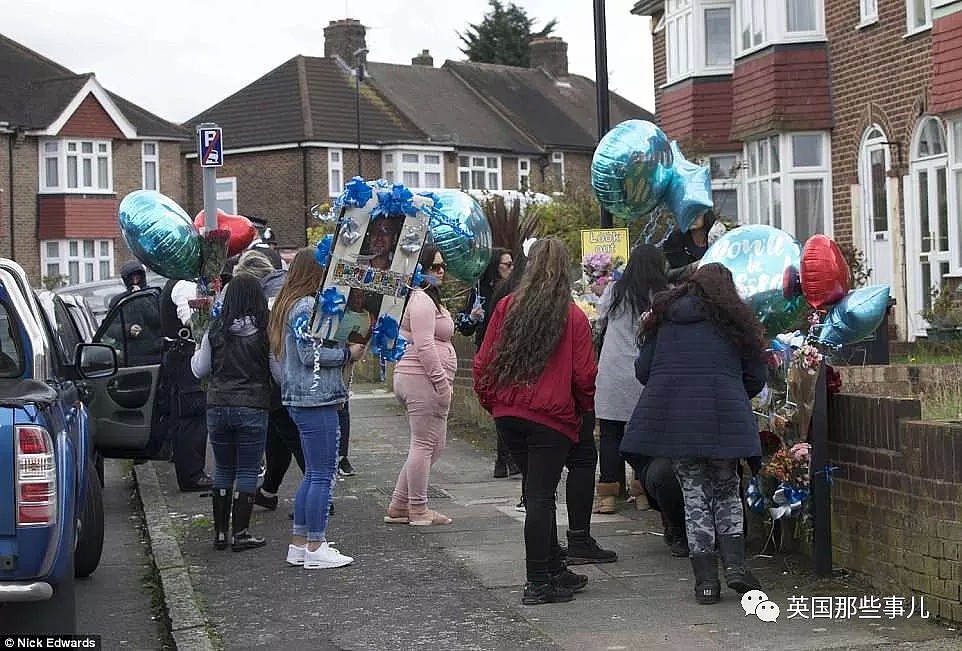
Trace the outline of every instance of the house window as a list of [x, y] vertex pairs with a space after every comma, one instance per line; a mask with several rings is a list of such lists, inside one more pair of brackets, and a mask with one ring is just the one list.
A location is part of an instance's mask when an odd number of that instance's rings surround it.
[[824, 0], [737, 0], [738, 41], [739, 53], [743, 55], [772, 43], [824, 40]]
[[871, 215], [871, 229], [874, 234], [887, 234], [889, 229], [887, 182], [888, 162], [888, 150], [885, 135], [877, 128], [873, 127], [866, 136], [862, 153], [862, 164], [860, 184], [864, 189], [865, 209], [866, 214]]
[[768, 137], [746, 143], [745, 156], [748, 164], [745, 185], [747, 200], [747, 214], [743, 221], [770, 225], [790, 232], [802, 243], [815, 233], [830, 233], [831, 225], [829, 220], [831, 195], [829, 160], [829, 139], [825, 133], [787, 133]]
[[501, 190], [500, 173], [500, 157], [475, 154], [459, 155], [459, 180], [462, 190]]
[[46, 240], [41, 243], [42, 258], [41, 262], [44, 275], [50, 282], [59, 279], [62, 284], [71, 285], [108, 279], [113, 276], [113, 241], [108, 239], [96, 240], [92, 239], [72, 240]]
[[329, 197], [336, 197], [340, 195], [343, 190], [343, 157], [342, 150], [338, 149], [328, 149], [328, 156], [329, 192]]
[[735, 222], [739, 222], [737, 171], [738, 173], [740, 154], [727, 154], [711, 155], [708, 160], [712, 183], [712, 197], [715, 214]]
[[436, 152], [399, 151], [401, 152], [385, 153], [382, 157], [382, 169], [385, 179], [393, 183], [400, 182], [409, 188], [426, 189], [437, 189], [443, 187], [443, 164], [442, 153]]
[[733, 65], [732, 40], [732, 12], [731, 7], [723, 6], [712, 6], [704, 8], [705, 51], [705, 67], [724, 67], [729, 68]]
[[788, 33], [807, 32], [814, 32], [817, 28], [817, 4], [816, 0], [786, 0], [786, 12], [787, 16], [786, 29]]
[[565, 157], [564, 152], [557, 151], [552, 153], [550, 166], [552, 177], [556, 183], [560, 184], [557, 190], [563, 192], [565, 187]]
[[860, 0], [860, 25], [865, 25], [877, 22], [878, 16], [877, 0]]
[[691, 74], [692, 66], [691, 47], [692, 43], [691, 22], [691, 0], [668, 0], [666, 7], [666, 40], [668, 71], [668, 80], [671, 81]]
[[518, 158], [518, 190], [525, 192], [529, 191], [531, 189], [530, 182], [530, 174], [531, 158]]
[[67, 140], [40, 140], [41, 160], [40, 191], [50, 193], [54, 192], [75, 193], [112, 193], [112, 149], [110, 141], [83, 140]]
[[766, 2], [762, 0], [738, 0], [738, 11], [740, 30], [740, 47], [741, 51], [747, 51], [759, 46], [766, 42]]
[[159, 159], [158, 144], [155, 142], [142, 142], [142, 189], [159, 191]]
[[911, 34], [931, 28], [932, 22], [932, 4], [931, 0], [906, 0], [906, 8], [907, 32]]
[[224, 177], [216, 179], [216, 194], [217, 208], [231, 214], [237, 214], [237, 200], [236, 177]]

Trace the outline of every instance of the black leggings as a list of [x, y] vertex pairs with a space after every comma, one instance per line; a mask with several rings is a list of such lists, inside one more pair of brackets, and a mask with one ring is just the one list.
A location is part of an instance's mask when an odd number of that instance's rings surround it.
[[338, 410], [339, 428], [340, 428], [338, 450], [338, 457], [347, 457], [349, 449], [351, 420], [350, 419], [349, 402], [345, 402], [342, 407]]
[[298, 428], [290, 416], [286, 407], [282, 407], [269, 413], [267, 440], [265, 448], [266, 466], [262, 490], [272, 494], [277, 493], [291, 462], [292, 455], [303, 474], [305, 467]]
[[497, 429], [501, 434], [512, 456], [522, 468], [526, 512], [524, 532], [527, 580], [534, 583], [547, 582], [551, 572], [561, 568], [557, 532], [555, 494], [572, 441], [559, 431], [529, 420], [512, 417], [495, 418]]
[[626, 481], [624, 464], [625, 460], [620, 451], [620, 447], [624, 434], [626, 422], [603, 419], [599, 419], [600, 438], [599, 445], [600, 466], [599, 471], [599, 483], [618, 483], [625, 487]]

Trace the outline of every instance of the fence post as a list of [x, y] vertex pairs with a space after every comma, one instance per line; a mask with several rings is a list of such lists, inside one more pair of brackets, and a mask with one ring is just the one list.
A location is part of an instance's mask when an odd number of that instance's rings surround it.
[[812, 545], [813, 567], [816, 576], [822, 578], [831, 576], [833, 567], [832, 556], [831, 524], [830, 463], [828, 459], [828, 403], [826, 366], [823, 359], [819, 366], [816, 384], [810, 435], [811, 443], [811, 476], [813, 523], [814, 532]]

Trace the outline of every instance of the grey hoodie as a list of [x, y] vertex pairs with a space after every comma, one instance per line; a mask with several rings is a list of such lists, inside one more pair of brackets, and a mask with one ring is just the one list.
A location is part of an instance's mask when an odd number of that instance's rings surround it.
[[[191, 368], [195, 377], [202, 379], [208, 376], [211, 371], [212, 359], [211, 361], [212, 350], [209, 338], [209, 330], [204, 335], [201, 345], [195, 352], [191, 360]], [[235, 319], [229, 328], [229, 332], [234, 335], [246, 337], [256, 334], [257, 330], [253, 318], [249, 316], [242, 317], [244, 318]]]

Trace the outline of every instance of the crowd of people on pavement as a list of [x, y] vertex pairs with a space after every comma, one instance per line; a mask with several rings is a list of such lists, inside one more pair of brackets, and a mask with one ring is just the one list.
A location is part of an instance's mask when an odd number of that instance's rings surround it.
[[[737, 294], [731, 273], [719, 264], [697, 264], [721, 226], [708, 214], [686, 232], [674, 232], [660, 248], [644, 244], [634, 247], [622, 275], [603, 289], [594, 326], [572, 299], [572, 262], [563, 242], [553, 237], [527, 241], [513, 249], [494, 249], [490, 263], [461, 310], [452, 315], [441, 300], [447, 265], [439, 248], [427, 243], [419, 255], [422, 282], [410, 290], [398, 333], [408, 344], [394, 371], [394, 394], [407, 413], [411, 441], [383, 519], [387, 525], [444, 526], [453, 519], [428, 505], [429, 473], [444, 451], [458, 358], [451, 340], [456, 333], [474, 338], [473, 382], [479, 403], [493, 417], [498, 439], [493, 477], [521, 476], [519, 509], [525, 512], [524, 537], [526, 581], [521, 602], [529, 605], [569, 601], [587, 586], [588, 578], [568, 568], [577, 564], [617, 562], [617, 554], [600, 546], [591, 533], [591, 511], [611, 513], [626, 490], [625, 466], [632, 468], [641, 497], [660, 513], [670, 554], [691, 559], [698, 603], [715, 603], [720, 599], [719, 558], [727, 585], [740, 594], [760, 586], [744, 563], [743, 508], [740, 492], [741, 460], [756, 461], [761, 452], [750, 400], [766, 382], [761, 324]], [[201, 341], [167, 347], [162, 363], [164, 413], [180, 490], [211, 490], [215, 548], [245, 551], [267, 544], [249, 529], [254, 506], [277, 510], [279, 488], [293, 457], [304, 475], [295, 497], [286, 563], [308, 569], [337, 568], [354, 562], [326, 539], [336, 478], [355, 474], [347, 457], [350, 428], [349, 391], [352, 366], [367, 350], [363, 339], [317, 340], [310, 327], [324, 271], [311, 248], [299, 250], [288, 268], [262, 240], [225, 266], [211, 322]], [[195, 284], [171, 280], [161, 296], [160, 330], [169, 341], [186, 342]], [[556, 492], [566, 468], [567, 546], [560, 545], [556, 517]], [[136, 265], [123, 270], [128, 294], [144, 285], [145, 271]], [[204, 474], [208, 439], [214, 456], [214, 478]], [[350, 331], [360, 336], [369, 324], [365, 316]], [[358, 292], [357, 312], [366, 298]]]

